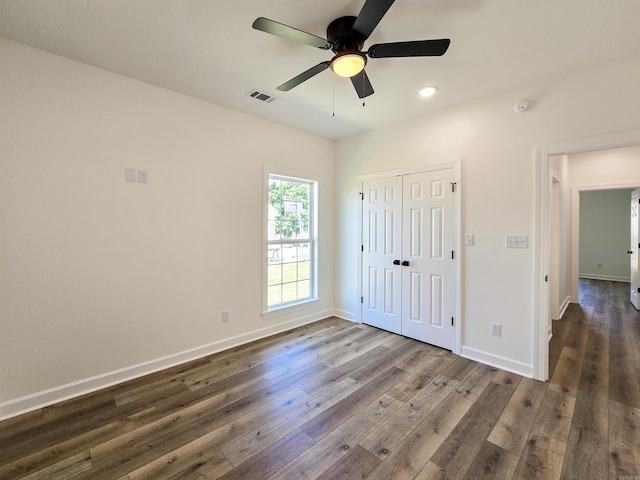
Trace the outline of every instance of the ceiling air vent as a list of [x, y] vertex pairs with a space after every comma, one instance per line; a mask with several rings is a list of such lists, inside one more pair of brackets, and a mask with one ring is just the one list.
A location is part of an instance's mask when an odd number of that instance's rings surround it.
[[247, 94], [249, 96], [258, 100], [262, 101], [266, 103], [271, 103], [277, 98], [264, 93], [257, 90], [253, 90]]

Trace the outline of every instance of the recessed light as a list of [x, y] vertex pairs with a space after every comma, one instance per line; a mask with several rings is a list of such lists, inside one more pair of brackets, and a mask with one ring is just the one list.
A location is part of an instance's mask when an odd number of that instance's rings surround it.
[[437, 92], [438, 88], [437, 86], [428, 86], [423, 88], [419, 91], [419, 95], [423, 97], [427, 98], [432, 96]]

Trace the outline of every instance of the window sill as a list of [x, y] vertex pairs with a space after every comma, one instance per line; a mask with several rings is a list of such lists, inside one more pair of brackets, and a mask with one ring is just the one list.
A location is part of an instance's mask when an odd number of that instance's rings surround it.
[[262, 312], [261, 314], [264, 320], [272, 320], [277, 319], [286, 315], [296, 314], [299, 313], [303, 313], [313, 308], [321, 300], [318, 298], [311, 299], [278, 307], [271, 310]]

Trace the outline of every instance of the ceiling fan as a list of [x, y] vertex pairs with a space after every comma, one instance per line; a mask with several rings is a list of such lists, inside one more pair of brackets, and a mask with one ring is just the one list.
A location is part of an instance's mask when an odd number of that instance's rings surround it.
[[425, 40], [385, 43], [373, 45], [366, 51], [362, 51], [363, 45], [395, 0], [366, 0], [358, 16], [345, 16], [335, 19], [328, 25], [326, 39], [263, 17], [257, 18], [252, 25], [254, 29], [282, 37], [303, 44], [325, 50], [331, 50], [336, 54], [331, 60], [322, 62], [277, 87], [278, 91], [288, 91], [330, 67], [339, 76], [350, 78], [359, 98], [365, 98], [375, 92], [364, 69], [368, 58], [440, 56], [446, 52], [450, 44], [450, 39]]

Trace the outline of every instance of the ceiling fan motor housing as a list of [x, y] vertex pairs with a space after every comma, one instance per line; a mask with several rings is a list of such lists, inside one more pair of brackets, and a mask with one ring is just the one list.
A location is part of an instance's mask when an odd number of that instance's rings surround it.
[[332, 49], [336, 54], [346, 52], [361, 52], [365, 39], [352, 30], [352, 27], [356, 19], [356, 16], [345, 16], [336, 19], [329, 24], [327, 28], [327, 40], [333, 45]]

